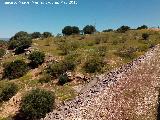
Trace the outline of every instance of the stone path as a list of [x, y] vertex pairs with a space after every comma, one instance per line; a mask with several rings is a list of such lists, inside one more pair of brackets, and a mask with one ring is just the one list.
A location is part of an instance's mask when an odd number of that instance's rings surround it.
[[110, 72], [110, 73], [98, 76], [98, 81], [93, 83], [90, 87], [90, 89], [86, 89], [78, 96], [74, 100], [66, 102], [62, 105], [58, 106], [54, 111], [46, 115], [45, 120], [156, 120], [156, 113], [157, 99], [158, 93], [157, 89], [160, 85], [160, 47], [156, 46], [155, 48], [150, 50], [145, 55], [140, 57], [132, 62]]

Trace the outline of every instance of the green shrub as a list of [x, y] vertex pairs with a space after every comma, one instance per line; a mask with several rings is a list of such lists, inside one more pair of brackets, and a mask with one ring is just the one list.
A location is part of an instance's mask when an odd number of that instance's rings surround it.
[[10, 40], [9, 43], [8, 49], [12, 50], [16, 48], [17, 46], [18, 48], [18, 44], [17, 40]]
[[37, 51], [33, 52], [29, 55], [28, 59], [31, 60], [30, 65], [34, 68], [39, 66], [37, 65], [41, 65], [43, 63], [45, 58], [45, 54], [42, 52]]
[[137, 30], [146, 29], [148, 29], [148, 26], [144, 25], [143, 25], [139, 27], [138, 26]]
[[78, 41], [72, 41], [74, 40], [70, 41], [66, 41], [59, 43], [59, 48], [62, 52], [63, 55], [66, 55], [71, 52], [76, 50], [76, 48], [77, 50], [80, 45]]
[[48, 32], [44, 32], [42, 35], [43, 39], [44, 38], [52, 37], [52, 33]]
[[16, 94], [18, 90], [18, 86], [16, 84], [12, 83], [3, 83], [5, 84], [1, 84], [0, 87], [0, 102], [5, 101], [7, 101], [11, 98]]
[[143, 32], [142, 37], [144, 40], [148, 40], [149, 36], [149, 34], [148, 33], [144, 33]]
[[83, 33], [86, 34], [94, 34], [92, 33], [96, 32], [96, 30], [95, 26], [91, 25], [86, 25], [83, 29]]
[[37, 81], [42, 84], [45, 83], [49, 83], [51, 81], [51, 77], [48, 75], [46, 75], [42, 77]]
[[75, 34], [79, 34], [80, 32], [79, 28], [76, 26], [65, 26], [62, 31], [63, 35], [70, 35]]
[[31, 35], [31, 37], [32, 39], [41, 38], [41, 33], [39, 32], [33, 32]]
[[130, 30], [130, 27], [128, 26], [122, 26], [116, 30], [118, 31], [116, 32], [124, 33], [129, 30]]
[[136, 53], [136, 49], [132, 47], [130, 47], [126, 49], [118, 49], [116, 53], [117, 55], [123, 58], [127, 59], [131, 59], [131, 60], [135, 58], [136, 56], [135, 51]]
[[66, 56], [65, 57], [63, 61], [65, 65], [67, 70], [73, 71], [75, 69], [76, 65], [80, 63], [80, 62], [81, 61], [77, 60], [78, 54], [73, 52], [74, 53], [71, 53]]
[[10, 78], [8, 79], [13, 79], [21, 77], [26, 73], [28, 69], [27, 65], [24, 61], [20, 60], [15, 60], [17, 61], [14, 61], [6, 65], [5, 69], [4, 67], [4, 72], [3, 77]]
[[67, 75], [68, 74], [63, 74], [59, 76], [59, 81], [57, 82], [61, 85], [63, 85], [69, 81], [69, 79]]
[[103, 63], [102, 58], [94, 56], [93, 56], [89, 58], [88, 58], [83, 67], [85, 71], [85, 72], [90, 73], [100, 72], [102, 67], [103, 67], [104, 64]]
[[60, 76], [58, 75], [60, 75], [67, 71], [66, 64], [65, 66], [64, 62], [61, 61], [57, 63], [54, 63], [47, 68], [47, 73], [51, 75], [52, 77], [56, 77], [56, 78]]
[[6, 52], [5, 49], [0, 48], [0, 58], [4, 56]]
[[65, 26], [62, 30], [62, 34], [65, 35], [72, 35], [73, 31], [72, 27], [70, 26]]
[[55, 98], [53, 93], [52, 92], [38, 89], [36, 89], [31, 91], [22, 98], [22, 102], [20, 108], [21, 108], [20, 111], [25, 115], [23, 116], [27, 119], [36, 120], [34, 119], [39, 119], [45, 117], [46, 113], [48, 113], [52, 111], [54, 107]]
[[67, 59], [63, 61], [64, 64], [67, 70], [69, 70], [73, 71], [74, 70], [76, 66], [76, 62], [71, 59]]
[[23, 38], [23, 40], [19, 42], [15, 48], [15, 54], [20, 54], [25, 52], [25, 49], [29, 48], [31, 46], [32, 42], [30, 38]]
[[15, 52], [17, 54], [23, 53], [25, 50], [26, 49], [31, 46], [32, 42], [32, 40], [30, 36], [27, 32], [21, 31], [17, 33], [9, 40], [9, 45], [8, 49], [13, 49], [11, 50], [16, 49]]

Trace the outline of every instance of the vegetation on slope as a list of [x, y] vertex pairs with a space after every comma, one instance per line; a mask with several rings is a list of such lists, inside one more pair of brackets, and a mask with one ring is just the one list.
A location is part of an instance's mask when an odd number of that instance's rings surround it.
[[[160, 32], [146, 29], [134, 30], [130, 30], [130, 27], [126, 26], [120, 27], [117, 31], [109, 30], [105, 30], [104, 32], [94, 33], [97, 30], [92, 26], [88, 26], [84, 27], [84, 35], [80, 35], [80, 31], [77, 27], [73, 26], [63, 28], [63, 34], [66, 36], [59, 36], [53, 37], [51, 33], [46, 32], [41, 35], [37, 32], [31, 34], [32, 41], [30, 41], [30, 36], [28, 33], [22, 32], [17, 33], [9, 42], [9, 48], [13, 48], [1, 59], [1, 68], [7, 76], [5, 80], [0, 81], [0, 85], [3, 81], [10, 82], [7, 78], [12, 79], [11, 83], [12, 82], [18, 84], [20, 88], [19, 92], [25, 93], [29, 90], [33, 88], [38, 88], [53, 91], [55, 92], [55, 99], [60, 102], [74, 98], [76, 95], [75, 87], [79, 86], [80, 83], [84, 83], [87, 82], [82, 80], [77, 82], [75, 77], [77, 74], [81, 74], [86, 75], [90, 77], [102, 73], [107, 72], [116, 67], [118, 67], [130, 61], [143, 54], [150, 48], [153, 47], [160, 42]], [[20, 64], [11, 65], [18, 60], [22, 60], [27, 65], [16, 66]], [[28, 71], [23, 72], [23, 68], [24, 69], [31, 65], [30, 63], [35, 66], [31, 67]], [[19, 49], [17, 44], [12, 44], [18, 40], [18, 44], [23, 46], [23, 49]], [[8, 66], [15, 68], [8, 71]], [[17, 56], [15, 55], [16, 49], [19, 51]], [[22, 40], [23, 37], [29, 35], [29, 39], [27, 36]], [[27, 43], [27, 47], [23, 44]], [[21, 72], [25, 73], [27, 74], [21, 74]], [[28, 41], [28, 38], [30, 42], [24, 42]], [[15, 74], [16, 70], [18, 72]], [[26, 52], [29, 51], [29, 54]], [[30, 53], [30, 49], [32, 50]], [[71, 75], [67, 74], [70, 73]]]

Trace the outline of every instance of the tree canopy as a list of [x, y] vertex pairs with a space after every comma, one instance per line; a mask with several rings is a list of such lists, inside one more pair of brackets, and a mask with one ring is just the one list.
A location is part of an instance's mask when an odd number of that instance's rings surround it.
[[76, 26], [65, 26], [62, 30], [63, 35], [68, 35], [79, 34], [80, 32], [79, 28]]
[[83, 30], [84, 34], [94, 34], [92, 33], [96, 32], [96, 28], [92, 25], [88, 25], [84, 27]]

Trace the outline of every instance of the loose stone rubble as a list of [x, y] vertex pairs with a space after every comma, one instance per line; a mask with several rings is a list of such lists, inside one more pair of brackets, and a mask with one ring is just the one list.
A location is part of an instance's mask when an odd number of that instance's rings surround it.
[[[127, 82], [127, 76], [131, 71], [136, 71], [136, 69], [140, 68], [142, 64], [150, 64], [150, 62], [156, 60], [158, 53], [158, 49], [160, 54], [160, 47], [156, 46], [149, 51], [144, 55], [134, 60], [134, 61], [112, 71], [106, 74], [100, 75], [96, 77], [97, 80], [98, 81], [91, 83], [95, 85], [92, 85], [87, 89], [79, 94], [76, 98], [71, 101], [68, 101], [60, 105], [58, 105], [54, 111], [46, 115], [46, 116], [43, 120], [114, 120], [120, 120], [125, 119], [121, 117], [122, 112], [124, 114], [122, 109], [120, 107], [118, 110], [115, 105], [115, 109], [118, 111], [111, 110], [110, 110], [104, 106], [109, 104], [110, 106], [113, 104], [117, 104], [115, 103], [114, 103], [113, 99], [117, 94], [121, 94], [120, 90], [119, 93], [113, 93], [112, 95], [108, 96], [110, 89], [110, 87], [114, 85], [115, 84], [119, 84], [118, 81], [121, 82], [120, 80], [123, 78], [126, 80], [125, 82]], [[160, 66], [152, 66], [157, 68]], [[129, 104], [127, 103], [123, 103], [127, 105]], [[111, 102], [109, 102], [105, 101], [107, 100]], [[118, 107], [118, 102], [117, 105]]]

